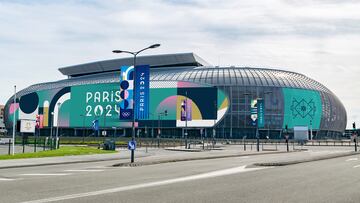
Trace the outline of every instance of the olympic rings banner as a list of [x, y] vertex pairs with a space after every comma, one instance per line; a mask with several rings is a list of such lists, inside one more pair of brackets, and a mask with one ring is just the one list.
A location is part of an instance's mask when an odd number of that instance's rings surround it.
[[133, 119], [133, 107], [134, 99], [133, 95], [134, 91], [133, 92], [134, 86], [134, 67], [132, 66], [122, 66], [120, 71], [120, 100], [119, 104], [120, 110], [119, 119], [122, 120], [129, 120]]

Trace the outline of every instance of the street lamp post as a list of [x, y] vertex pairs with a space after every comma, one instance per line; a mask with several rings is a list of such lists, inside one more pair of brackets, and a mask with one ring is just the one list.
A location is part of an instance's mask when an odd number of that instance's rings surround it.
[[16, 110], [15, 112], [16, 107], [15, 109], [16, 101], [16, 84], [14, 87], [14, 102], [13, 100], [14, 104], [13, 109], [14, 110], [13, 114], [14, 112], [13, 117], [13, 125], [12, 140], [12, 155], [16, 154], [15, 153], [15, 139], [16, 123], [16, 112], [15, 114]]
[[[267, 124], [268, 132], [267, 138], [269, 139], [270, 137], [270, 125], [268, 120]], [[268, 91], [264, 93], [264, 97], [266, 101], [266, 95], [269, 95], [273, 93], [272, 91]], [[264, 115], [266, 112], [266, 107], [264, 111], [265, 112]], [[266, 102], [265, 100], [264, 103]], [[270, 102], [271, 104], [271, 101]], [[265, 115], [264, 116], [265, 118]]]
[[214, 114], [215, 116], [213, 128], [212, 143], [212, 147], [214, 148], [215, 143], [216, 131], [216, 127], [215, 129], [217, 117], [217, 104], [215, 100], [214, 102]]
[[83, 117], [83, 123], [82, 136], [82, 143], [84, 143], [85, 131], [85, 120], [86, 116], [85, 118], [86, 115], [84, 114], [79, 115], [82, 117]]
[[187, 128], [188, 112], [188, 107], [187, 96], [188, 98], [187, 94], [187, 90], [185, 93], [186, 97], [185, 98], [185, 149], [189, 148], [188, 147], [188, 135]]
[[312, 124], [312, 120], [310, 120], [310, 140], [313, 140], [313, 135]]
[[[245, 103], [244, 101], [245, 105], [244, 110], [244, 132], [246, 129], [246, 120], [247, 106], [247, 96], [251, 94], [250, 93], [246, 93], [246, 92], [243, 94], [244, 96]], [[244, 136], [246, 136], [245, 134]]]
[[158, 131], [157, 140], [158, 144], [158, 148], [160, 148], [160, 142], [161, 132], [160, 127], [161, 129], [161, 124], [160, 119], [161, 121], [161, 116], [167, 116], [167, 110], [166, 110], [163, 112], [158, 113], [158, 128], [159, 126]]
[[52, 151], [53, 147], [53, 133], [54, 119], [54, 112], [51, 112], [51, 122], [50, 137], [50, 148]]
[[58, 109], [56, 110], [58, 110], [57, 113], [57, 123], [56, 136], [56, 140], [55, 145], [56, 143], [55, 149], [58, 149], [58, 141], [59, 137], [58, 139], [59, 124], [59, 119], [60, 121], [59, 117], [61, 104], [59, 101], [57, 104]]
[[[133, 72], [133, 85], [134, 83], [133, 91], [135, 94], [136, 82], [136, 58], [138, 54], [148, 49], [151, 49], [156, 48], [160, 46], [160, 44], [154, 44], [150, 46], [135, 52], [128, 51], [122, 50], [114, 50], [111, 52], [116, 53], [125, 53], [133, 55], [134, 59], [133, 60], [134, 71]], [[135, 141], [135, 106], [136, 108], [135, 101], [135, 96], [133, 99], [133, 112], [132, 131], [132, 141]], [[132, 148], [131, 153], [131, 163], [135, 162], [134, 161], [134, 151]]]

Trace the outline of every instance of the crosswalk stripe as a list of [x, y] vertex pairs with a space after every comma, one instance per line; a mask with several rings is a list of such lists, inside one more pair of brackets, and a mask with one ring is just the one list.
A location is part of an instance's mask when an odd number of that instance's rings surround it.
[[13, 181], [17, 179], [5, 178], [0, 178], [0, 181]]
[[71, 173], [31, 173], [27, 174], [19, 174], [22, 176], [62, 176], [71, 175]]
[[101, 172], [105, 170], [97, 169], [71, 169], [69, 170], [63, 170], [66, 172]]

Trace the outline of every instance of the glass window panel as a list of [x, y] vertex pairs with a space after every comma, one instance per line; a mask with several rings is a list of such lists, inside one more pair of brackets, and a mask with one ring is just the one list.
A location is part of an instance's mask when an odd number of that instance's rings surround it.
[[220, 84], [224, 84], [225, 83], [224, 76], [224, 69], [219, 69], [218, 78], [219, 85]]
[[242, 77], [239, 69], [234, 69], [234, 73], [237, 81], [237, 84], [242, 85], [243, 85], [243, 78]]
[[249, 85], [254, 86], [256, 86], [256, 83], [254, 77], [249, 70], [245, 70], [245, 74], [246, 73], [249, 80]]

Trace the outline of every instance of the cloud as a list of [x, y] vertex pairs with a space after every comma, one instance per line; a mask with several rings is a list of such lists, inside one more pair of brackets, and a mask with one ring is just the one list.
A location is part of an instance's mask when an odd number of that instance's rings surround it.
[[360, 2], [348, 0], [307, 0], [303, 1], [285, 0], [240, 1], [236, 0], [158, 0], [150, 1], [142, 0], [132, 1], [118, 0], [108, 1], [94, 0], [88, 1], [72, 0], [0, 1], [0, 28], [0, 48], [1, 70], [7, 74], [3, 76], [0, 88], [0, 103], [5, 103], [12, 94], [13, 83], [21, 89], [35, 83], [58, 80], [64, 78], [56, 69], [60, 67], [118, 57], [112, 54], [111, 50], [121, 48], [135, 50], [156, 42], [163, 45], [158, 49], [152, 50], [151, 54], [161, 53], [194, 52], [215, 65], [241, 65], [263, 67], [276, 67], [302, 73], [322, 83], [338, 95], [348, 111], [349, 122], [355, 120], [360, 123], [360, 110], [356, 107], [360, 97], [358, 77], [360, 74], [358, 66], [358, 53], [360, 53]]

